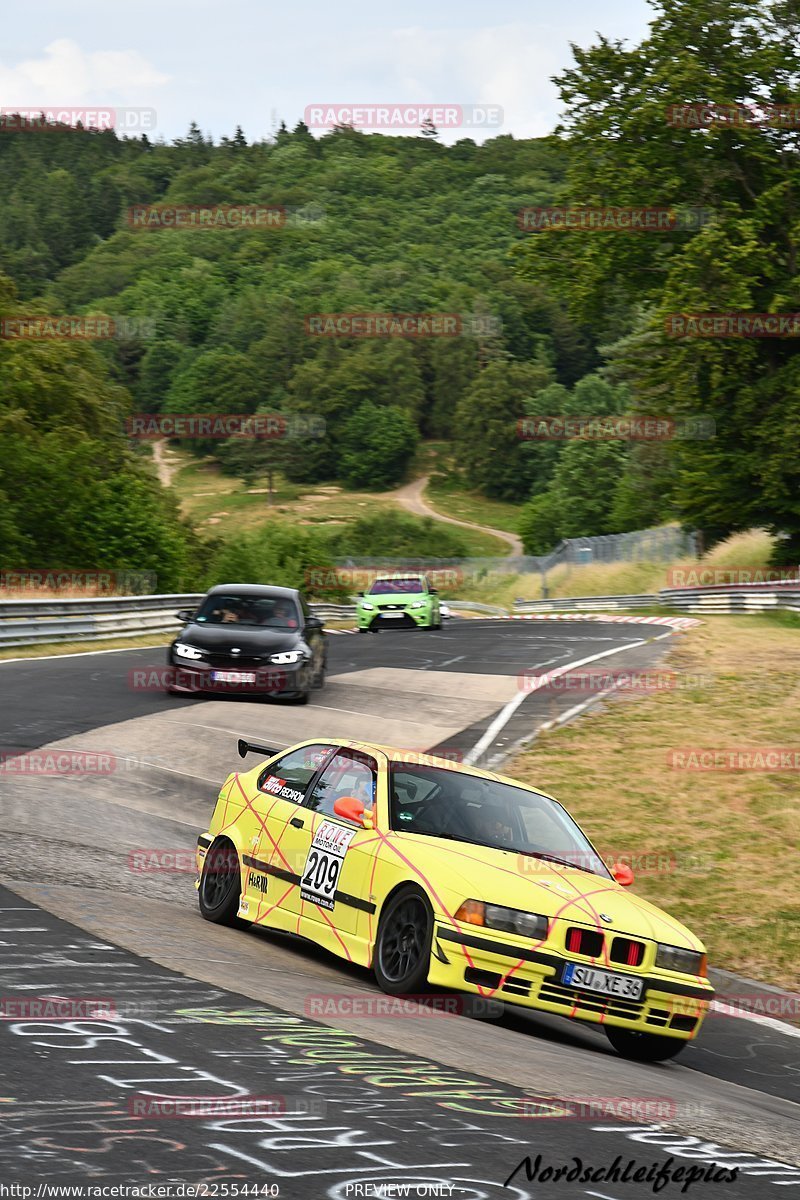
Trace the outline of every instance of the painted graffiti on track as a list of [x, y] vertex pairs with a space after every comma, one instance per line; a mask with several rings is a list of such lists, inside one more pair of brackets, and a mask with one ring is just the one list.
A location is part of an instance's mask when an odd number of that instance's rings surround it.
[[[701, 1178], [687, 1168], [718, 1166], [733, 1180], [725, 1188], [697, 1182], [691, 1194], [751, 1200], [774, 1194], [774, 1185], [800, 1185], [800, 1170], [649, 1124], [572, 1122], [563, 1101], [514, 1087], [378, 1045], [348, 1032], [187, 979], [87, 934], [0, 888], [4, 950], [0, 966], [1, 993], [10, 1000], [34, 996], [64, 1003], [72, 996], [109, 997], [109, 1013], [99, 1018], [0, 1021], [1, 1058], [6, 1068], [0, 1115], [0, 1176], [5, 1184], [164, 1185], [163, 1197], [178, 1196], [181, 1185], [209, 1195], [245, 1194], [244, 1187], [275, 1185], [267, 1194], [293, 1199], [379, 1195], [451, 1195], [462, 1200], [521, 1200], [541, 1194], [516, 1167], [526, 1159], [569, 1164], [577, 1157], [594, 1171], [613, 1170], [616, 1162], [666, 1166], [672, 1178]], [[574, 1174], [557, 1182], [557, 1196], [566, 1198], [597, 1194]], [[663, 1194], [680, 1195], [682, 1187], [674, 1182]], [[269, 953], [254, 936], [253, 954]]]

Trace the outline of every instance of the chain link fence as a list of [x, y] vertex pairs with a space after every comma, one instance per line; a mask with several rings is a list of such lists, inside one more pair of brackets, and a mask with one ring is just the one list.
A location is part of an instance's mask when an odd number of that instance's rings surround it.
[[369, 572], [434, 572], [440, 575], [442, 587], [448, 586], [448, 571], [453, 582], [490, 574], [512, 574], [543, 573], [561, 564], [586, 565], [593, 563], [638, 562], [667, 562], [683, 558], [697, 558], [699, 551], [699, 535], [676, 526], [664, 526], [618, 534], [564, 539], [549, 554], [538, 556], [533, 555], [492, 557], [444, 558], [369, 556], [340, 558], [336, 566], [346, 570]]

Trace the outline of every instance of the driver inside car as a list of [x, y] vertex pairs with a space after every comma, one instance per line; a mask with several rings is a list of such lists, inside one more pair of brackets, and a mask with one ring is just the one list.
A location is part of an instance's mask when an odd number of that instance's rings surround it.
[[513, 826], [506, 808], [499, 805], [483, 805], [469, 814], [473, 829], [477, 837], [491, 845], [502, 846], [512, 846], [514, 838]]

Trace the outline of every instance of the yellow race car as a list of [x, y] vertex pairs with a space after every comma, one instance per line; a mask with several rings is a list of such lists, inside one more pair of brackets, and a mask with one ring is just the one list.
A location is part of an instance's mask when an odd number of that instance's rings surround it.
[[612, 1045], [621, 1054], [643, 1062], [671, 1059], [698, 1032], [715, 992], [707, 979], [705, 948], [686, 927], [650, 903], [625, 891], [633, 876], [626, 866], [611, 873], [578, 825], [556, 800], [514, 780], [438, 758], [373, 744], [316, 740], [280, 751], [239, 740], [239, 754], [260, 753], [264, 760], [250, 770], [230, 774], [220, 791], [208, 831], [197, 840], [199, 908], [206, 920], [230, 924], [244, 922], [299, 934], [355, 964], [371, 967], [382, 990], [393, 995], [418, 995], [429, 986], [470, 992], [574, 1019], [602, 1024]]

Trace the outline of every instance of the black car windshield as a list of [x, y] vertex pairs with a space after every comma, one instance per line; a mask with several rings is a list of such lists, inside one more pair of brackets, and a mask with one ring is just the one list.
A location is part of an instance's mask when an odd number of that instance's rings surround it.
[[432, 766], [395, 764], [390, 773], [391, 826], [394, 830], [472, 843], [517, 853], [519, 869], [533, 877], [555, 861], [610, 878], [609, 872], [578, 826], [560, 804], [537, 793], [500, 782]]
[[233, 624], [239, 626], [297, 630], [300, 626], [298, 610], [293, 601], [284, 597], [216, 593], [206, 597], [194, 617], [195, 622], [201, 624]]
[[368, 595], [375, 595], [423, 593], [425, 589], [421, 580], [415, 576], [411, 578], [391, 578], [375, 580], [369, 590]]

